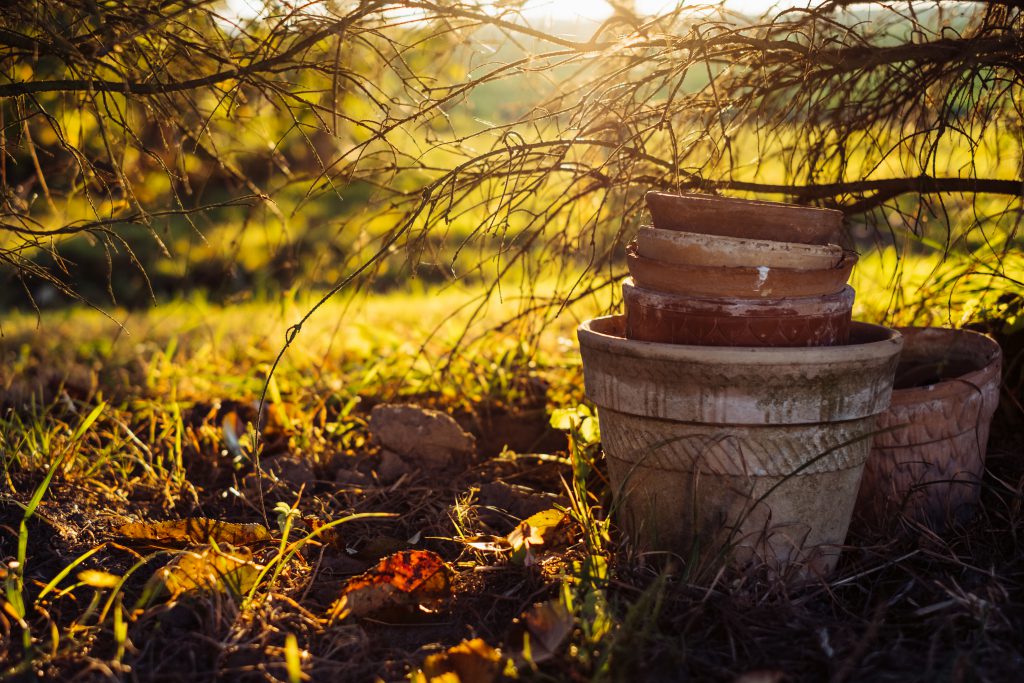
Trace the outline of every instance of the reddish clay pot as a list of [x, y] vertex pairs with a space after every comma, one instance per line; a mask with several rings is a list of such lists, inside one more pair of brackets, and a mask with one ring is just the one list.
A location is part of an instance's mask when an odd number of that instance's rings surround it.
[[892, 531], [901, 516], [940, 531], [953, 521], [964, 521], [972, 515], [978, 498], [991, 419], [998, 405], [1002, 354], [999, 345], [987, 336], [970, 331], [935, 328], [899, 328], [905, 341], [889, 409], [879, 416], [878, 429], [864, 475], [856, 510], [859, 526], [869, 532]]
[[855, 253], [847, 251], [839, 263], [833, 268], [810, 270], [772, 268], [767, 266], [751, 267], [731, 267], [676, 264], [637, 255], [635, 243], [627, 246], [627, 265], [636, 285], [648, 289], [696, 297], [745, 298], [780, 298], [824, 296], [838, 293], [845, 287], [857, 258]]
[[645, 198], [656, 228], [687, 231], [721, 236], [823, 245], [840, 242], [843, 215], [840, 211], [780, 203], [731, 198], [691, 193], [676, 195], [649, 191]]
[[641, 256], [678, 264], [695, 265], [710, 265], [732, 267], [754, 267], [787, 268], [809, 270], [834, 268], [843, 259], [843, 249], [837, 245], [819, 245], [738, 238], [661, 229], [644, 226], [639, 229], [637, 237], [637, 253]]
[[829, 346], [847, 343], [855, 292], [850, 286], [833, 295], [785, 299], [756, 299], [692, 298], [639, 288], [629, 278], [622, 284], [626, 315], [626, 338], [641, 341], [709, 346], [779, 347], [800, 347]]

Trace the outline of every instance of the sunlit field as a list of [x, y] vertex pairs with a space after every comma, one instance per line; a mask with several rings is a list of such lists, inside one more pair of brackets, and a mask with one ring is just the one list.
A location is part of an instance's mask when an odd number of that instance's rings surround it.
[[[507, 681], [1014, 681], [1024, 654], [1024, 253], [1021, 230], [1022, 22], [1020, 3], [662, 2], [277, 2], [143, 3], [39, 0], [0, 11], [0, 549], [0, 680], [500, 683]], [[722, 563], [728, 548], [644, 551], [622, 529], [595, 406], [586, 398], [577, 327], [589, 318], [622, 313], [627, 245], [651, 219], [643, 196], [649, 191], [705, 193], [833, 208], [843, 212], [842, 246], [856, 252], [854, 319], [886, 325], [968, 329], [990, 335], [1002, 348], [1002, 377], [976, 515], [938, 531], [905, 519], [886, 537], [854, 525], [834, 573], [795, 584], [765, 565]]]

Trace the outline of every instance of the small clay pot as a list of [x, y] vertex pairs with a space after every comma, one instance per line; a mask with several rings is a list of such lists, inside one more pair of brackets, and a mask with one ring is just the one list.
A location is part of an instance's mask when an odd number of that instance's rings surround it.
[[923, 524], [936, 531], [943, 531], [951, 521], [967, 521], [973, 513], [978, 499], [991, 420], [998, 405], [1002, 354], [999, 345], [987, 336], [969, 331], [928, 327], [899, 329], [905, 340], [889, 409], [879, 417], [878, 430], [864, 474], [856, 510], [858, 526], [867, 533], [890, 533], [902, 518]]
[[768, 266], [748, 267], [731, 267], [675, 264], [637, 255], [635, 243], [627, 246], [627, 264], [637, 287], [697, 297], [740, 298], [780, 298], [822, 296], [839, 293], [845, 286], [858, 256], [854, 252], [846, 251], [837, 265], [831, 268], [810, 270], [773, 268]]
[[821, 245], [839, 243], [843, 216], [840, 211], [780, 203], [732, 198], [690, 193], [678, 195], [655, 192], [648, 192], [645, 198], [655, 226], [660, 229], [677, 230], [723, 236]]
[[819, 245], [738, 238], [660, 229], [644, 226], [639, 229], [637, 237], [637, 253], [641, 256], [678, 264], [735, 267], [756, 267], [787, 268], [809, 270], [833, 268], [842, 260], [844, 253], [839, 245]]
[[713, 346], [775, 347], [807, 347], [845, 344], [848, 339], [852, 308], [855, 296], [854, 290], [847, 285], [838, 293], [824, 296], [783, 299], [742, 299], [685, 297], [636, 287], [630, 278], [622, 284], [626, 315], [625, 335], [629, 339], [651, 342]]

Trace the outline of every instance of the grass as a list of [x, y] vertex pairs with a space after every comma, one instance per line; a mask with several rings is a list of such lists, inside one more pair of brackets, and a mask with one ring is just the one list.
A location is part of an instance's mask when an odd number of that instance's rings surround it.
[[[500, 650], [498, 671], [529, 680], [730, 680], [755, 670], [793, 680], [1012, 680], [1024, 658], [1019, 636], [1024, 630], [1024, 471], [1019, 414], [1001, 413], [994, 434], [979, 516], [943, 536], [925, 533], [881, 541], [856, 536], [831, 580], [793, 589], [755, 572], [718, 571], [705, 580], [690, 579], [681, 565], [634, 554], [607, 515], [612, 503], [595, 422], [583, 398], [581, 368], [571, 328], [608, 302], [585, 300], [542, 333], [525, 325], [494, 333], [492, 326], [520, 308], [515, 299], [493, 301], [466, 335], [464, 302], [477, 292], [452, 289], [331, 303], [305, 327], [272, 381], [260, 439], [254, 439], [257, 400], [286, 330], [309, 305], [304, 299], [218, 308], [196, 298], [124, 315], [125, 330], [98, 314], [81, 310], [9, 317], [4, 325], [0, 435], [0, 555], [4, 556], [0, 644], [0, 676], [14, 680], [82, 677], [141, 680], [399, 680], [420, 669], [435, 655], [469, 681], [465, 661], [480, 666], [488, 647]], [[861, 318], [959, 323], [1000, 312], [977, 274], [951, 302], [945, 282], [972, 265], [929, 257], [904, 260], [904, 291], [890, 297], [890, 253], [865, 257], [856, 274]], [[349, 577], [406, 548], [437, 552], [453, 570], [443, 609], [332, 621], [324, 617]], [[478, 437], [479, 454], [459, 468], [408, 467], [389, 477], [367, 427], [370, 408], [389, 400], [413, 401], [451, 413]], [[246, 573], [221, 558], [213, 573], [238, 580], [226, 589], [169, 593], [152, 577], [181, 558], [181, 543], [129, 541], [117, 530], [128, 521], [188, 518], [266, 524], [273, 538], [243, 546], [210, 538], [211, 558], [243, 557]], [[568, 512], [566, 528], [527, 564], [505, 551], [476, 549], [473, 538], [497, 544], [531, 513], [553, 508]], [[541, 631], [529, 615], [537, 602], [552, 606]], [[447, 649], [477, 637], [473, 656]], [[554, 634], [562, 613], [569, 619], [564, 639]], [[1008, 259], [1005, 273], [1019, 280], [1020, 272]]]

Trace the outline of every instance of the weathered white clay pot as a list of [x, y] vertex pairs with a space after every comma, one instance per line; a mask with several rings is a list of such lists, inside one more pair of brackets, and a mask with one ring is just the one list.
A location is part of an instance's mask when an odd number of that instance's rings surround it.
[[844, 257], [843, 249], [837, 245], [816, 245], [758, 239], [748, 239], [661, 229], [644, 226], [639, 229], [637, 236], [637, 253], [641, 256], [684, 265], [733, 267], [760, 267], [811, 270], [824, 270], [836, 267]]
[[973, 513], [978, 499], [991, 420], [998, 405], [1002, 354], [998, 343], [986, 336], [971, 331], [934, 328], [899, 328], [906, 339], [890, 407], [879, 418], [879, 430], [865, 472], [856, 509], [857, 521], [869, 531], [881, 532], [893, 529], [902, 516], [940, 531], [953, 521], [966, 521]]
[[672, 551], [687, 559], [694, 553], [711, 562], [724, 553], [739, 562], [757, 560], [791, 576], [825, 575], [833, 568], [844, 541], [873, 434], [876, 416], [887, 407], [902, 340], [899, 332], [874, 325], [852, 323], [850, 345], [807, 349], [686, 346], [625, 340], [621, 315], [585, 321], [578, 330], [587, 396], [598, 406], [601, 431], [620, 523], [641, 549]]
[[733, 237], [813, 244], [839, 244], [843, 217], [840, 211], [788, 204], [691, 193], [676, 195], [657, 192], [647, 192], [645, 199], [655, 227], [659, 228]]

